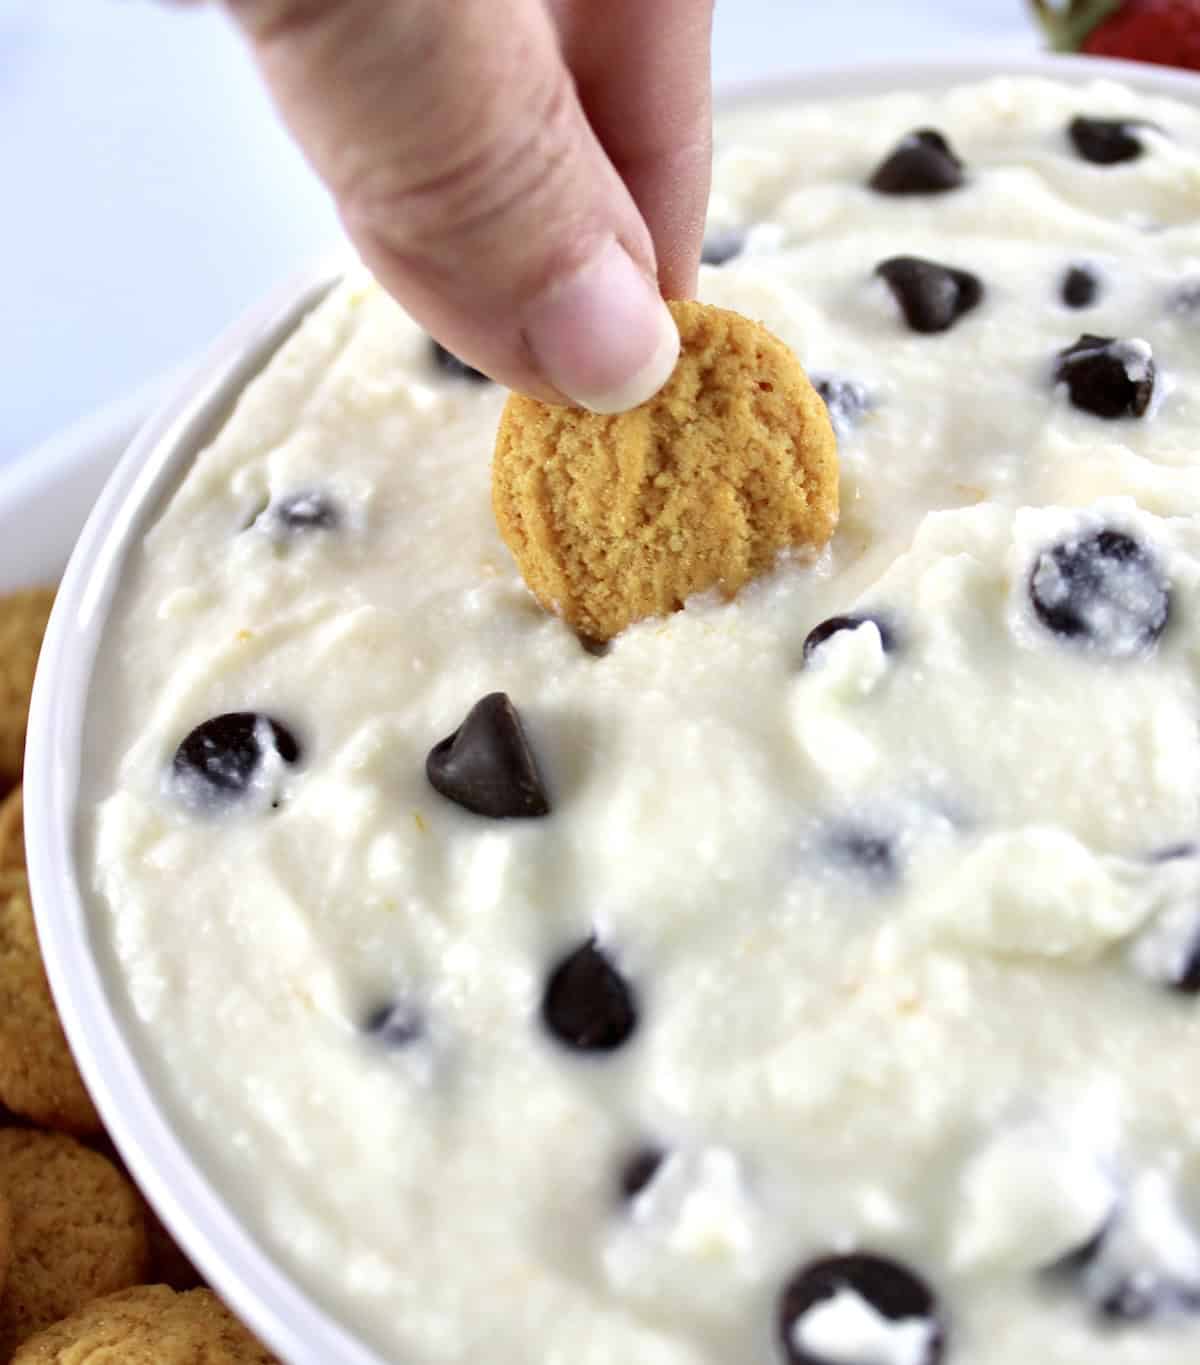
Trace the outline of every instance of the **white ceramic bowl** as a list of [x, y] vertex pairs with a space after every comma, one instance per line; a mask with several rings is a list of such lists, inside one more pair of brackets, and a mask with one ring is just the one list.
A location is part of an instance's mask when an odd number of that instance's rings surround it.
[[[50, 982], [82, 1073], [117, 1146], [168, 1227], [229, 1304], [291, 1365], [384, 1365], [380, 1357], [359, 1342], [273, 1264], [224, 1202], [180, 1138], [150, 1085], [124, 1021], [107, 953], [92, 926], [86, 872], [75, 863], [78, 796], [87, 747], [85, 720], [93, 666], [127, 555], [189, 463], [219, 426], [236, 395], [339, 273], [332, 262], [257, 309], [218, 343], [192, 383], [151, 420], [132, 444], [102, 493], [71, 556], [47, 635], [35, 690], [26, 763], [26, 837], [38, 927]], [[1084, 59], [1044, 58], [1030, 61], [870, 66], [818, 72], [798, 79], [754, 86], [728, 97], [727, 104], [787, 98], [834, 99], [900, 89], [936, 89], [1000, 74], [1048, 75], [1077, 83], [1108, 75], [1149, 93], [1170, 95], [1200, 105], [1200, 78], [1158, 68]], [[17, 500], [0, 498], [0, 525], [37, 524], [36, 507], [26, 491]]]

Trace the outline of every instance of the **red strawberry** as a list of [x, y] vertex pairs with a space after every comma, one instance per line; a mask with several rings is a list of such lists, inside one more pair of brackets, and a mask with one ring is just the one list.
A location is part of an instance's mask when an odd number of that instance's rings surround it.
[[1056, 50], [1074, 51], [1200, 70], [1200, 0], [1071, 0], [1053, 5], [1049, 0], [1032, 0], [1040, 20]]

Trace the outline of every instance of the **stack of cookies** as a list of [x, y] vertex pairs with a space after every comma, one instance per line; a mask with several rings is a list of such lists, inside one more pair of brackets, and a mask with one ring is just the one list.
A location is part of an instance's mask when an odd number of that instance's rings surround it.
[[54, 1006], [39, 952], [25, 865], [21, 776], [28, 705], [40, 643], [53, 599], [52, 589], [32, 589], [0, 599], [0, 782], [5, 793], [0, 809], [0, 1157], [0, 1365], [62, 1365], [96, 1357], [136, 1365], [268, 1365], [274, 1359], [227, 1311], [168, 1236], [123, 1169], [77, 1071]]

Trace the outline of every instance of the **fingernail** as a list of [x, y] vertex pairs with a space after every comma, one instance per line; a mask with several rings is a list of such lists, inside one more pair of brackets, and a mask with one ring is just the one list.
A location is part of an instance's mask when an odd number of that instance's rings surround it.
[[657, 290], [614, 238], [589, 262], [564, 281], [556, 283], [532, 307], [526, 315], [525, 336], [542, 375], [558, 391], [581, 406], [598, 413], [615, 413], [628, 410], [651, 398], [669, 378], [679, 354], [679, 334], [671, 314]]

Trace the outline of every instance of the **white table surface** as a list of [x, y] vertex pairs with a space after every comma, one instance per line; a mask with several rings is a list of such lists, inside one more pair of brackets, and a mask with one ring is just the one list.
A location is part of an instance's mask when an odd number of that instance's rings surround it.
[[[0, 254], [9, 274], [0, 298], [0, 464], [10, 462], [53, 434], [187, 361], [251, 302], [337, 241], [338, 226], [330, 203], [279, 125], [240, 42], [216, 6], [177, 11], [153, 0], [0, 0]], [[855, 0], [834, 6], [819, 0], [717, 0], [714, 73], [718, 86], [851, 60], [909, 56], [1030, 53], [1039, 46], [1023, 0]]]

